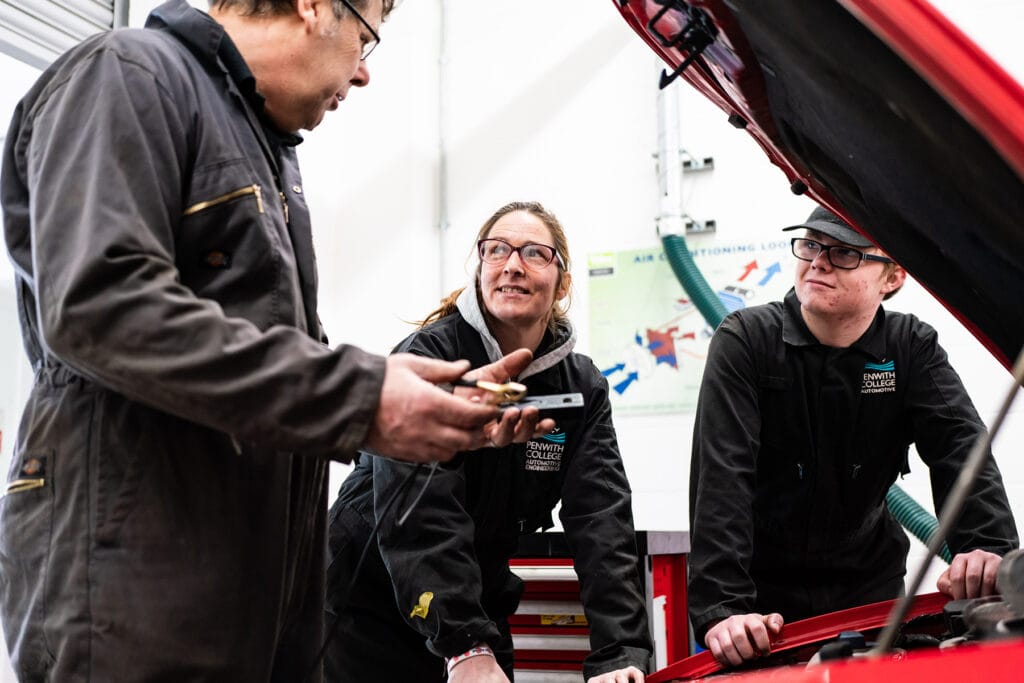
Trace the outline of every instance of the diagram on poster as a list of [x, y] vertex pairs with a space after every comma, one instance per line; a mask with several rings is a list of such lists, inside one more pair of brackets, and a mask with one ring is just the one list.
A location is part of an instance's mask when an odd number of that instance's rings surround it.
[[[613, 408], [618, 413], [692, 412], [695, 408], [708, 345], [712, 331], [675, 276], [661, 246], [645, 249], [588, 254], [591, 356], [610, 384]], [[691, 248], [692, 258], [728, 312], [782, 298], [793, 283], [793, 261], [788, 240], [780, 239], [766, 242], [709, 245]]]

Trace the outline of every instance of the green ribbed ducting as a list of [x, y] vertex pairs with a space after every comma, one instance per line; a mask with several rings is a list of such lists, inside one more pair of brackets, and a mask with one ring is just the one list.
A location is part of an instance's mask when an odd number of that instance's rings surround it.
[[[927, 546], [932, 536], [938, 530], [938, 523], [935, 517], [921, 506], [900, 487], [894, 483], [886, 494], [886, 503], [893, 516], [913, 535]], [[939, 555], [947, 564], [951, 562], [952, 556], [947, 544], [943, 543]]]
[[[676, 277], [709, 326], [716, 329], [728, 312], [718, 296], [711, 288], [693, 260], [684, 237], [677, 234], [668, 234], [661, 237], [666, 257]], [[939, 526], [936, 518], [919, 504], [897, 485], [893, 484], [886, 496], [887, 506], [897, 521], [913, 535], [926, 545]], [[952, 558], [948, 546], [944, 543], [939, 555], [945, 562], [950, 563]]]
[[711, 288], [693, 260], [684, 237], [677, 234], [668, 234], [661, 237], [666, 257], [674, 273], [682, 286], [709, 326], [716, 329], [728, 312], [718, 296]]

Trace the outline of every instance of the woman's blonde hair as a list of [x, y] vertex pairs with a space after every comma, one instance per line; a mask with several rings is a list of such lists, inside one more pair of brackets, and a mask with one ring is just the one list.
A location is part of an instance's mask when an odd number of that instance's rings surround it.
[[[512, 202], [500, 208], [482, 225], [474, 242], [474, 251], [478, 241], [487, 238], [495, 223], [507, 214], [518, 211], [526, 212], [540, 219], [550, 231], [554, 247], [560, 259], [555, 259], [554, 264], [559, 270], [559, 286], [566, 282], [571, 266], [566, 235], [558, 219], [538, 202]], [[451, 293], [441, 301], [440, 306], [417, 324], [421, 327], [457, 312], [456, 301], [465, 288], [459, 288]], [[566, 296], [553, 302], [548, 323], [548, 329], [553, 331], [568, 320], [567, 313], [571, 303], [571, 296], [566, 286]], [[481, 265], [478, 261], [474, 277], [476, 284], [478, 301], [480, 300], [479, 281]]]

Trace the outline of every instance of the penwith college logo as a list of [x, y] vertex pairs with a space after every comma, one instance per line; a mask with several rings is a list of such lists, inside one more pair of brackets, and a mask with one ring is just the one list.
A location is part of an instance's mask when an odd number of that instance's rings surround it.
[[896, 374], [894, 361], [891, 360], [880, 364], [870, 363], [865, 363], [863, 374], [861, 394], [893, 393], [896, 391]]
[[560, 428], [556, 427], [553, 431], [540, 437], [540, 440], [529, 440], [526, 444], [526, 450], [525, 471], [556, 472], [560, 470], [562, 457], [565, 449], [566, 435]]

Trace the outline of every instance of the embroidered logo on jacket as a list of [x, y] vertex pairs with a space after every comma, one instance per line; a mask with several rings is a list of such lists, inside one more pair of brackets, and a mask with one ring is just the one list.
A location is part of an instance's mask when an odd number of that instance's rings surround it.
[[891, 360], [882, 364], [866, 363], [864, 369], [865, 370], [862, 381], [862, 394], [892, 393], [896, 392], [896, 374], [894, 361]]
[[566, 434], [556, 427], [552, 432], [543, 436], [538, 440], [531, 440], [526, 442], [526, 450], [525, 471], [556, 472], [560, 470], [562, 457], [565, 449]]

